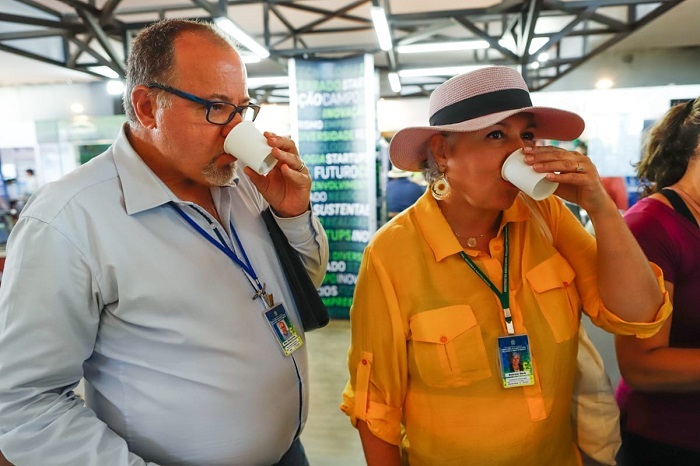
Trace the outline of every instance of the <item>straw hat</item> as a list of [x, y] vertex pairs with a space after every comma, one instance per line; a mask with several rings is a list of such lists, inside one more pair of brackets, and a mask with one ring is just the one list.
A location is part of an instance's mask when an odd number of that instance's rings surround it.
[[515, 70], [507, 67], [497, 66], [484, 68], [449, 79], [434, 90], [430, 96], [429, 117], [430, 126], [405, 128], [396, 133], [390, 144], [390, 157], [392, 164], [401, 169], [411, 171], [420, 171], [427, 156], [426, 143], [433, 134], [441, 132], [469, 132], [484, 129], [517, 113], [526, 112], [534, 115], [536, 124], [536, 136], [540, 139], [573, 140], [582, 133], [585, 125], [583, 119], [576, 114], [568, 111], [545, 107], [532, 106], [528, 88], [522, 76]]

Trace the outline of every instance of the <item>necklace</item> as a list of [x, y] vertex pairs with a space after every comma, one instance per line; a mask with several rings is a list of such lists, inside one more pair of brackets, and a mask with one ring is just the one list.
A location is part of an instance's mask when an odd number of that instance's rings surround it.
[[478, 239], [483, 237], [488, 233], [484, 233], [480, 235], [467, 237], [462, 236], [455, 232], [455, 235], [460, 238], [465, 239], [466, 239], [466, 243], [468, 247], [472, 248], [476, 246], [477, 244]]

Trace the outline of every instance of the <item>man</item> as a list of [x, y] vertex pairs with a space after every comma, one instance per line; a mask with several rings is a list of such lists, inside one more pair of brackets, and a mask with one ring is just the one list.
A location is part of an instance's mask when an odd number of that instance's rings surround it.
[[38, 181], [34, 169], [29, 168], [25, 170], [25, 178], [24, 182], [23, 195], [26, 200], [38, 189]]
[[[128, 60], [125, 105], [128, 121], [111, 149], [36, 194], [23, 213], [8, 244], [8, 261], [0, 294], [0, 450], [16, 465], [132, 465], [155, 464], [231, 465], [308, 465], [299, 437], [308, 411], [308, 376], [306, 347], [295, 345], [287, 356], [266, 311], [283, 303], [287, 321], [303, 340], [304, 334], [285, 279], [259, 212], [269, 205], [293, 247], [299, 252], [315, 284], [320, 285], [329, 256], [323, 228], [309, 210], [311, 180], [292, 140], [265, 133], [278, 164], [265, 178], [235, 164], [235, 158], [223, 152], [224, 139], [234, 125], [257, 114], [246, 93], [246, 71], [238, 54], [228, 41], [209, 25], [178, 20], [164, 20], [146, 29], [135, 40]], [[87, 407], [72, 392], [84, 375]]]

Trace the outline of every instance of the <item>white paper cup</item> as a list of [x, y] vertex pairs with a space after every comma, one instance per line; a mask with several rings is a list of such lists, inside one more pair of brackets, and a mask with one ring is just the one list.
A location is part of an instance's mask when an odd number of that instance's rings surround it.
[[511, 183], [532, 198], [539, 201], [544, 199], [554, 193], [559, 184], [546, 179], [546, 173], [538, 173], [529, 165], [524, 160], [525, 156], [521, 149], [518, 149], [509, 156], [505, 161], [502, 166], [501, 174], [503, 179]]
[[267, 144], [267, 140], [263, 134], [257, 129], [252, 121], [243, 121], [234, 126], [227, 136], [224, 143], [224, 150], [235, 157], [244, 164], [252, 169], [257, 173], [261, 175], [266, 175], [276, 165], [277, 159], [271, 153], [272, 148]]

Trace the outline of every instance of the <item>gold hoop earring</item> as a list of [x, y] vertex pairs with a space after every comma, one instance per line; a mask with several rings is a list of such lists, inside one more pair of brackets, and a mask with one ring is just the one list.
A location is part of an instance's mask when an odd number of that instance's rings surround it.
[[450, 195], [451, 191], [451, 186], [446, 178], [444, 173], [440, 173], [440, 176], [431, 183], [430, 187], [431, 193], [434, 198], [439, 201], [446, 199]]

